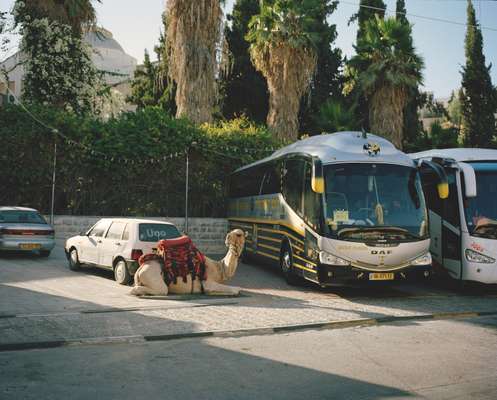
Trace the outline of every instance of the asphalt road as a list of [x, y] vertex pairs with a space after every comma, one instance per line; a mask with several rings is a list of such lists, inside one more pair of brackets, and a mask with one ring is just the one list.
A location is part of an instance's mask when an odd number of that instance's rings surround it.
[[8, 399], [149, 399], [350, 399], [497, 399], [497, 317], [456, 321], [436, 321], [336, 330], [235, 338], [189, 339], [182, 341], [114, 345], [84, 346], [46, 350], [0, 353], [0, 398]]
[[235, 298], [212, 298], [200, 296], [171, 296], [166, 299], [142, 299], [129, 296], [129, 288], [114, 283], [111, 272], [91, 268], [78, 272], [69, 271], [60, 243], [48, 259], [18, 254], [0, 256], [0, 399], [135, 398], [199, 399], [284, 399], [302, 398], [317, 399], [360, 399], [421, 398], [438, 399], [497, 399], [497, 287], [478, 286], [462, 291], [450, 283], [438, 281], [415, 284], [376, 285], [322, 289], [310, 284], [297, 287], [288, 286], [277, 271], [256, 265], [240, 264], [233, 284], [244, 287], [243, 296]]

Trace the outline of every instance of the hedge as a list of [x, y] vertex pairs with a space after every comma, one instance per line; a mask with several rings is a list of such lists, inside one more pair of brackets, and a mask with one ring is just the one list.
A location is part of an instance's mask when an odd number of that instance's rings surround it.
[[225, 215], [227, 182], [230, 173], [239, 167], [268, 155], [277, 144], [265, 127], [256, 126], [244, 118], [197, 127], [185, 120], [178, 120], [153, 107], [122, 115], [106, 122], [90, 117], [83, 117], [40, 106], [30, 106], [31, 116], [20, 106], [10, 105], [0, 109], [0, 138], [2, 146], [0, 153], [0, 205], [30, 206], [46, 213], [50, 212], [54, 143], [57, 143], [55, 202], [55, 213], [77, 215], [184, 216], [186, 152], [188, 148], [190, 162], [189, 215], [203, 217], [220, 217]]

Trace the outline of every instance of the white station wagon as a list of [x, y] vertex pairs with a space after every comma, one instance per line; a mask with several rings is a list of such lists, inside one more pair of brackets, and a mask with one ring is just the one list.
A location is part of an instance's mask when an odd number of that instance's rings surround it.
[[106, 218], [100, 220], [87, 231], [68, 239], [65, 244], [65, 250], [70, 270], [78, 270], [83, 264], [113, 270], [115, 279], [120, 284], [128, 284], [138, 267], [138, 260], [141, 255], [155, 251], [157, 243], [160, 239], [170, 239], [180, 237], [181, 233], [173, 223], [142, 219]]

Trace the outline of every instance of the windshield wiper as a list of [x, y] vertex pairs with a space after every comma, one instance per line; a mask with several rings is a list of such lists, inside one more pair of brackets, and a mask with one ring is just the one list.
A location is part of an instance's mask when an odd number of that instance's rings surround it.
[[390, 241], [417, 240], [422, 239], [417, 235], [413, 234], [405, 229], [397, 227], [364, 227], [360, 228], [345, 228], [339, 231], [337, 235], [337, 239], [343, 238], [347, 238], [359, 240], [379, 240]]
[[494, 221], [490, 220], [487, 222], [479, 225], [474, 229], [473, 234], [480, 237], [497, 238], [497, 221]]

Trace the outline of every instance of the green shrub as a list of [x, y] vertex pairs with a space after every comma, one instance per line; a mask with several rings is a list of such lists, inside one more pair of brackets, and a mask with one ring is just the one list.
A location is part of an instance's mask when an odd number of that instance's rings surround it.
[[[57, 140], [57, 166], [55, 211], [59, 214], [94, 215], [146, 215], [183, 216], [184, 210], [186, 152], [189, 151], [190, 169], [190, 216], [216, 217], [225, 215], [225, 189], [229, 174], [237, 168], [268, 155], [276, 144], [267, 129], [254, 125], [245, 118], [196, 127], [187, 121], [174, 119], [159, 108], [150, 107], [133, 113], [127, 113], [105, 122], [91, 117], [80, 117], [45, 107], [33, 106], [29, 110], [48, 127], [43, 127], [18, 106], [0, 107], [0, 138], [2, 145], [0, 160], [0, 178], [3, 189], [0, 193], [0, 204], [32, 206], [46, 213], [50, 208], [54, 145]], [[55, 135], [49, 127], [57, 129], [61, 135]]]

